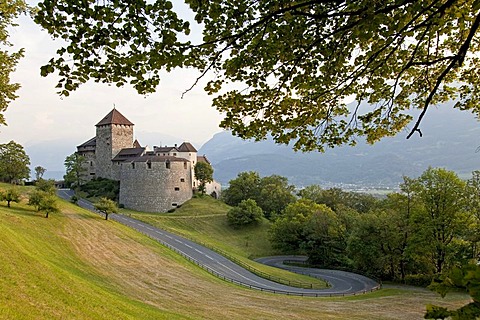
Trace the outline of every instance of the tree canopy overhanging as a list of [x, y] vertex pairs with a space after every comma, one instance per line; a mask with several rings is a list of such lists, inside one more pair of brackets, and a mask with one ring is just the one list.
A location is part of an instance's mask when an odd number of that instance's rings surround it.
[[17, 98], [16, 92], [20, 86], [18, 83], [12, 83], [10, 76], [14, 71], [19, 60], [23, 55], [23, 48], [13, 53], [11, 49], [12, 45], [9, 41], [9, 28], [16, 25], [13, 21], [22, 13], [29, 11], [24, 0], [11, 0], [9, 1], [1, 1], [0, 4], [0, 125], [6, 125], [6, 124], [3, 114], [6, 110], [11, 102]]
[[[58, 72], [61, 78], [58, 84], [61, 94], [65, 95], [90, 79], [120, 86], [129, 83], [141, 94], [152, 93], [160, 82], [160, 70], [171, 70], [177, 67], [193, 67], [200, 70], [199, 80], [209, 72], [213, 77], [204, 90], [215, 95], [213, 105], [226, 116], [220, 124], [242, 138], [262, 139], [270, 134], [277, 143], [292, 143], [299, 150], [319, 150], [344, 144], [353, 144], [360, 135], [371, 143], [401, 131], [413, 120], [408, 137], [417, 132], [421, 135], [420, 124], [430, 106], [453, 100], [456, 108], [480, 115], [480, 37], [480, 0], [462, 0], [310, 1], [262, 0], [212, 1], [184, 0], [195, 15], [195, 24], [180, 17], [179, 9], [169, 1], [113, 0], [96, 1], [44, 0], [39, 5], [36, 21], [55, 37], [65, 39], [66, 45], [57, 51], [57, 56], [41, 69], [42, 75]], [[203, 40], [197, 43], [189, 32], [194, 28], [202, 28]], [[414, 120], [409, 109], [420, 109], [419, 114]], [[352, 98], [357, 102], [347, 106], [345, 101]]]

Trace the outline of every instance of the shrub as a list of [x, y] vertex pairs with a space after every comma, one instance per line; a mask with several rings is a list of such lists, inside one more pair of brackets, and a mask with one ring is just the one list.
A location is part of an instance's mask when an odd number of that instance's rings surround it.
[[261, 208], [256, 204], [255, 200], [251, 199], [242, 200], [237, 207], [234, 207], [228, 211], [227, 216], [228, 223], [233, 226], [238, 227], [242, 226], [261, 222], [263, 217], [263, 212]]
[[104, 197], [115, 201], [118, 197], [119, 193], [119, 183], [118, 181], [102, 178], [98, 178], [90, 181], [80, 187], [80, 190], [87, 193], [87, 197]]
[[405, 284], [410, 285], [422, 287], [426, 287], [430, 285], [433, 279], [434, 275], [428, 274], [412, 274], [410, 275], [406, 275], [404, 280]]

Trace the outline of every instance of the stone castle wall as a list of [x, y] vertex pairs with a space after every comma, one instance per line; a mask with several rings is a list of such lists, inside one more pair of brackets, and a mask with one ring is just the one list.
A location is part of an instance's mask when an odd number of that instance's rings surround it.
[[118, 176], [115, 176], [112, 170], [112, 159], [123, 148], [133, 148], [133, 125], [124, 125], [110, 124], [108, 125], [97, 126], [96, 133], [96, 177], [99, 177], [118, 180]]
[[183, 203], [192, 198], [193, 194], [191, 186], [192, 180], [190, 162], [184, 161], [171, 161], [169, 170], [165, 162], [151, 162], [151, 168], [148, 168], [148, 164], [144, 162], [123, 163], [121, 169], [120, 190], [119, 203], [124, 205], [125, 207], [140, 211], [151, 212], [165, 212]]
[[82, 181], [89, 181], [94, 178], [95, 178], [96, 174], [96, 159], [95, 152], [85, 152], [81, 153], [78, 153], [82, 156], [85, 157], [85, 162], [82, 163], [82, 167], [84, 170], [82, 174]]

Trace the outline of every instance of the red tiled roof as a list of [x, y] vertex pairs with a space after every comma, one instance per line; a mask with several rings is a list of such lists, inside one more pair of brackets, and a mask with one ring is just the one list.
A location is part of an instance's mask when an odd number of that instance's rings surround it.
[[138, 140], [136, 139], [133, 144], [133, 147], [136, 148], [141, 148], [141, 146]]
[[193, 146], [191, 143], [187, 142], [183, 142], [177, 149], [181, 152], [197, 152], [197, 151]]
[[197, 156], [197, 163], [202, 162], [204, 162], [210, 164], [210, 162], [205, 155], [201, 156]]
[[130, 125], [135, 125], [131, 122], [116, 109], [114, 108], [111, 112], [104, 117], [100, 122], [95, 125], [98, 126], [107, 125], [111, 124]]

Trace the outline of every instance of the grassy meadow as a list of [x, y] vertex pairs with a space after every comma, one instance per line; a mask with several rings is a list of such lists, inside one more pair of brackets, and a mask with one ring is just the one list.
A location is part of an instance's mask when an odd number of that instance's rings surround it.
[[[370, 294], [344, 298], [305, 298], [268, 294], [232, 285], [214, 277], [152, 240], [113, 221], [109, 221], [69, 203], [60, 200], [61, 213], [52, 215], [47, 219], [26, 205], [25, 195], [21, 203], [13, 203], [9, 209], [3, 201], [0, 206], [0, 319], [237, 319], [421, 319], [427, 302], [449, 306], [459, 306], [469, 300], [464, 294], [453, 294], [444, 299], [424, 289], [391, 287]], [[183, 214], [179, 211], [173, 215], [180, 218]], [[22, 188], [22, 192], [27, 193], [29, 188]]]

